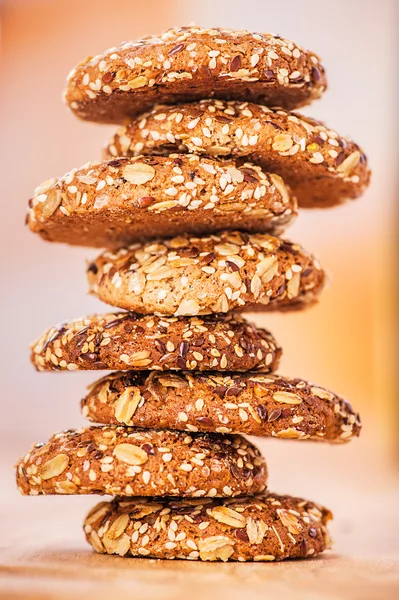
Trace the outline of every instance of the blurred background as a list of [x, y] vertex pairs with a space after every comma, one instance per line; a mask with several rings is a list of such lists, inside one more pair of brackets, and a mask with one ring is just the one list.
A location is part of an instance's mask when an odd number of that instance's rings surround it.
[[[286, 235], [317, 254], [332, 278], [319, 306], [304, 313], [254, 317], [273, 331], [284, 350], [280, 373], [311, 379], [346, 396], [361, 414], [364, 426], [361, 438], [346, 446], [334, 447], [321, 444], [257, 440], [268, 458], [271, 487], [277, 491], [308, 496], [329, 505], [337, 515], [333, 529], [338, 551], [386, 555], [399, 553], [395, 533], [397, 518], [398, 407], [396, 392], [397, 347], [394, 333], [397, 325], [395, 276], [397, 264], [396, 226], [397, 208], [397, 77], [396, 0], [273, 1], [156, 0], [95, 0], [4, 0], [0, 3], [1, 17], [0, 110], [1, 168], [1, 292], [3, 341], [0, 347], [2, 378], [0, 437], [1, 484], [6, 503], [34, 516], [46, 506], [54, 529], [70, 521], [73, 536], [81, 535], [77, 523], [94, 500], [89, 498], [20, 498], [14, 488], [12, 465], [35, 441], [44, 441], [55, 431], [84, 424], [79, 412], [79, 400], [96, 373], [36, 374], [30, 364], [28, 344], [49, 325], [89, 313], [106, 311], [106, 307], [87, 295], [84, 261], [96, 255], [96, 251], [45, 243], [23, 226], [27, 202], [36, 184], [100, 157], [100, 150], [115, 128], [80, 122], [65, 110], [61, 96], [67, 72], [81, 59], [124, 41], [174, 26], [191, 24], [277, 32], [320, 54], [326, 67], [330, 86], [324, 97], [302, 112], [323, 120], [364, 147], [373, 170], [372, 185], [363, 198], [332, 210], [304, 211]], [[373, 529], [364, 526], [364, 517], [373, 522]]]

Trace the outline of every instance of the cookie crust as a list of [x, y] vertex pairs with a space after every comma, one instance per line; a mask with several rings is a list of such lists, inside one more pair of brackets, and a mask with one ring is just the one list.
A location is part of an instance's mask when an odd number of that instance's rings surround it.
[[266, 493], [255, 496], [225, 499], [202, 499], [190, 500], [149, 498], [115, 499], [111, 502], [102, 502], [90, 511], [84, 522], [84, 531], [88, 542], [96, 552], [126, 556], [213, 561], [277, 561], [289, 558], [309, 558], [329, 548], [331, 543], [326, 527], [332, 515], [329, 510], [313, 502], [298, 498], [270, 493]]
[[195, 235], [212, 233], [222, 229], [239, 229], [249, 231], [281, 233], [297, 214], [296, 201], [280, 176], [263, 172], [260, 167], [245, 163], [237, 168], [235, 160], [222, 160], [194, 155], [175, 155], [168, 156], [147, 156], [89, 163], [68, 173], [58, 180], [49, 180], [40, 185], [29, 202], [27, 223], [32, 231], [49, 241], [106, 248], [116, 248], [136, 242], [162, 237], [173, 237], [182, 231]]
[[292, 188], [301, 207], [325, 208], [340, 204], [346, 200], [360, 196], [369, 183], [370, 175], [366, 156], [358, 144], [344, 137], [321, 122], [302, 115], [247, 102], [216, 100], [212, 99], [175, 106], [157, 106], [152, 111], [139, 116], [119, 130], [105, 149], [105, 157], [122, 156], [130, 157], [139, 154], [167, 154], [173, 152], [182, 152], [247, 160], [259, 165], [265, 170], [278, 173]]
[[105, 123], [123, 123], [126, 118], [145, 111], [155, 104], [172, 104], [210, 97], [257, 101], [273, 106], [280, 106], [290, 109], [308, 104], [322, 94], [327, 85], [324, 69], [316, 55], [281, 37], [266, 33], [255, 33], [214, 28], [181, 27], [168, 30], [161, 34], [149, 36], [111, 48], [102, 54], [85, 59], [69, 73], [65, 95], [65, 101], [74, 114], [82, 119]]
[[152, 315], [144, 316], [126, 312], [90, 316], [65, 323], [47, 330], [31, 345], [31, 360], [37, 371], [66, 370], [175, 370], [188, 369], [192, 370], [243, 371], [257, 369], [268, 372], [277, 369], [282, 351], [271, 333], [250, 323], [238, 315], [221, 315], [217, 317], [163, 318]]
[[258, 309], [271, 310], [285, 310], [303, 308], [315, 302], [323, 289], [325, 275], [317, 260], [298, 245], [266, 234], [249, 234], [235, 231], [199, 238], [182, 235], [173, 239], [132, 246], [114, 253], [106, 251], [89, 265], [87, 272], [90, 292], [106, 303], [142, 314], [187, 315], [221, 314], [233, 310], [251, 310], [255, 305]]
[[17, 464], [17, 484], [21, 493], [26, 495], [67, 494], [105, 494], [126, 496], [186, 496], [190, 497], [213, 496], [230, 496], [255, 493], [265, 490], [267, 480], [267, 471], [265, 462], [258, 449], [241, 436], [224, 436], [220, 434], [187, 434], [182, 432], [107, 426], [101, 426], [63, 432], [53, 436], [47, 444], [38, 444]]
[[179, 430], [191, 432], [214, 431], [227, 434], [236, 433], [257, 436], [269, 436], [285, 439], [312, 440], [334, 442], [346, 442], [359, 435], [361, 427], [359, 415], [355, 413], [349, 403], [335, 394], [317, 385], [298, 379], [293, 379], [271, 374], [255, 373], [232, 374], [184, 372], [178, 374], [170, 372], [125, 372], [110, 374], [91, 385], [88, 393], [81, 402], [82, 415], [96, 423]]

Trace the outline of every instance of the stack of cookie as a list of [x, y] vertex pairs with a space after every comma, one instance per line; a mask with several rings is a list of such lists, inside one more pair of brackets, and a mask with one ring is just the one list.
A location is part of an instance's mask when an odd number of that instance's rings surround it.
[[348, 403], [333, 393], [303, 380], [274, 375], [282, 351], [271, 334], [246, 321], [238, 311], [302, 309], [318, 301], [326, 276], [315, 258], [301, 247], [278, 237], [302, 207], [328, 207], [358, 196], [370, 180], [366, 159], [359, 147], [318, 122], [288, 111], [319, 97], [326, 87], [325, 71], [315, 55], [278, 36], [216, 29], [181, 28], [112, 49], [82, 62], [70, 75], [66, 92], [67, 105], [82, 119], [106, 123], [125, 123], [106, 147], [104, 161], [87, 164], [39, 187], [29, 205], [28, 226], [47, 240], [107, 248], [88, 268], [89, 290], [103, 301], [126, 311], [86, 317], [49, 329], [32, 346], [32, 362], [38, 370], [117, 370], [94, 383], [81, 403], [84, 416], [101, 425], [58, 433], [46, 444], [37, 444], [16, 468], [19, 488], [23, 494], [109, 494], [116, 497], [93, 508], [83, 526], [89, 543], [99, 552], [127, 556], [213, 560], [271, 560], [312, 556], [328, 547], [326, 524], [332, 513], [312, 502], [268, 492], [266, 464], [258, 449], [240, 434], [344, 443], [360, 433], [360, 421]]

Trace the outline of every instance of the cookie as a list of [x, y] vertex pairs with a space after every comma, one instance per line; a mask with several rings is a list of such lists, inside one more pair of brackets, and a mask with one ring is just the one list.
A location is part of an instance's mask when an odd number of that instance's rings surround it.
[[326, 526], [332, 515], [329, 510], [313, 502], [298, 498], [267, 493], [254, 496], [223, 499], [210, 498], [192, 499], [133, 498], [129, 499], [117, 498], [110, 502], [102, 502], [89, 512], [84, 522], [84, 531], [88, 542], [96, 552], [126, 556], [213, 561], [277, 561], [289, 558], [311, 557], [329, 548], [330, 540]]
[[93, 422], [141, 427], [181, 430], [190, 432], [213, 431], [227, 434], [236, 433], [257, 436], [270, 436], [284, 439], [321, 440], [332, 442], [345, 442], [359, 435], [361, 427], [359, 415], [354, 412], [350, 404], [335, 394], [311, 383], [298, 379], [285, 378], [281, 376], [261, 373], [232, 374], [184, 372], [178, 374], [170, 372], [125, 372], [110, 374], [94, 383], [81, 403], [83, 415]]
[[267, 481], [267, 469], [263, 458], [257, 448], [241, 436], [226, 436], [219, 434], [190, 434], [173, 431], [101, 426], [63, 432], [54, 435], [47, 444], [36, 444], [17, 466], [17, 482], [20, 492], [25, 495], [54, 494], [104, 494], [128, 496], [186, 496], [190, 497], [213, 496], [229, 496], [256, 493], [265, 489]]
[[122, 156], [129, 157], [139, 154], [152, 154], [161, 155], [173, 152], [190, 153], [254, 162], [266, 170], [279, 174], [292, 188], [301, 207], [330, 207], [359, 196], [371, 180], [366, 155], [357, 144], [343, 137], [320, 122], [305, 116], [248, 102], [211, 100], [176, 106], [157, 106], [151, 112], [141, 115], [118, 131], [104, 151], [106, 157]]
[[140, 316], [132, 313], [121, 312], [91, 316], [71, 321], [49, 329], [31, 345], [31, 360], [38, 371], [63, 370], [147, 370], [187, 369], [191, 370], [242, 371], [257, 369], [264, 371], [276, 370], [281, 356], [281, 350], [271, 333], [248, 322], [238, 315], [223, 315], [217, 317], [171, 318], [162, 318], [155, 316]]
[[111, 305], [145, 314], [154, 313], [162, 315], [202, 315], [254, 308], [283, 310], [302, 308], [316, 301], [323, 287], [325, 276], [317, 260], [298, 245], [264, 234], [248, 234], [236, 231], [200, 238], [195, 238], [185, 235], [162, 241], [155, 241], [122, 249], [114, 253], [106, 251], [90, 264], [87, 271], [90, 291], [101, 300]]
[[257, 101], [273, 106], [280, 106], [289, 109], [307, 104], [321, 95], [327, 86], [325, 71], [316, 55], [277, 35], [220, 29], [205, 29], [197, 27], [181, 27], [168, 30], [160, 35], [153, 35], [112, 48], [99, 55], [85, 59], [69, 74], [65, 94], [65, 101], [74, 114], [82, 119], [105, 123], [123, 123], [127, 117], [131, 117], [161, 103], [172, 104], [210, 97]]
[[67, 174], [59, 180], [48, 180], [38, 187], [29, 203], [27, 222], [32, 231], [38, 233], [46, 240], [79, 245], [113, 248], [159, 237], [173, 237], [183, 231], [190, 234], [199, 235], [216, 232], [222, 229], [239, 229], [248, 231], [281, 233], [296, 215], [296, 202], [280, 177], [274, 174], [264, 173], [260, 167], [247, 163], [237, 168], [234, 160], [223, 160], [187, 155], [149, 156], [90, 163]]

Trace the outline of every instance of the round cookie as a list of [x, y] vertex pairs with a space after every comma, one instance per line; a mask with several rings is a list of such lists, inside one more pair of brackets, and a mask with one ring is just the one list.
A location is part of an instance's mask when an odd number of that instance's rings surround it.
[[186, 496], [191, 497], [212, 496], [229, 496], [256, 493], [265, 489], [267, 481], [267, 471], [265, 462], [258, 449], [241, 436], [224, 436], [220, 434], [188, 434], [182, 432], [146, 429], [138, 430], [124, 427], [102, 426], [62, 432], [54, 435], [47, 444], [36, 444], [17, 466], [17, 482], [20, 492], [25, 495], [54, 494], [104, 494], [128, 496]]
[[185, 499], [139, 498], [126, 499], [117, 498], [109, 502], [102, 502], [89, 512], [84, 522], [84, 531], [88, 542], [96, 552], [126, 556], [213, 561], [277, 561], [289, 558], [311, 557], [329, 548], [331, 543], [326, 526], [332, 515], [329, 510], [313, 502], [298, 498], [267, 493], [260, 495], [226, 499], [218, 498]]
[[65, 101], [75, 115], [86, 120], [107, 123], [119, 123], [160, 103], [171, 104], [211, 97], [257, 101], [273, 106], [280, 106], [290, 109], [307, 104], [321, 95], [327, 86], [324, 69], [316, 55], [277, 35], [215, 28], [205, 29], [193, 26], [170, 29], [160, 35], [148, 36], [137, 41], [126, 42], [99, 55], [85, 59], [69, 74], [65, 94]]
[[248, 322], [238, 315], [227, 315], [198, 317], [162, 318], [154, 315], [140, 316], [133, 313], [121, 312], [85, 317], [50, 328], [31, 345], [31, 360], [38, 371], [64, 370], [148, 370], [187, 369], [191, 370], [242, 371], [252, 370], [271, 371], [277, 369], [282, 351], [271, 333]]
[[106, 251], [90, 264], [87, 271], [90, 291], [104, 302], [142, 314], [179, 315], [200, 315], [246, 309], [279, 310], [299, 309], [314, 303], [322, 291], [325, 275], [317, 260], [298, 245], [264, 234], [249, 234], [235, 231], [199, 238], [184, 235], [168, 240], [151, 242], [122, 249], [114, 253]]
[[94, 383], [81, 403], [83, 415], [93, 422], [149, 428], [163, 428], [193, 432], [204, 431], [214, 431], [227, 434], [236, 433], [257, 436], [270, 436], [284, 439], [321, 440], [332, 442], [346, 442], [359, 435], [361, 427], [359, 415], [354, 412], [350, 404], [335, 394], [311, 383], [298, 379], [285, 378], [278, 375], [255, 373], [232, 374], [184, 372], [178, 374], [170, 372], [124, 372], [110, 374]]
[[172, 152], [189, 153], [246, 160], [256, 163], [266, 170], [277, 173], [291, 186], [301, 207], [328, 207], [340, 204], [350, 198], [357, 198], [369, 183], [370, 175], [366, 156], [357, 144], [343, 137], [320, 122], [305, 116], [248, 102], [211, 100], [176, 106], [157, 106], [151, 112], [141, 115], [118, 131], [105, 150], [105, 157], [122, 156], [130, 157], [139, 154], [167, 154]]
[[158, 237], [172, 237], [183, 231], [190, 234], [199, 235], [216, 232], [222, 229], [240, 229], [246, 231], [281, 233], [296, 215], [296, 202], [279, 175], [264, 173], [260, 167], [245, 163], [238, 168], [234, 160], [223, 160], [184, 154], [165, 157], [148, 156], [90, 163], [72, 171], [58, 180], [48, 180], [39, 186], [29, 204], [27, 222], [32, 231], [38, 233], [46, 240], [79, 245], [114, 248]]

